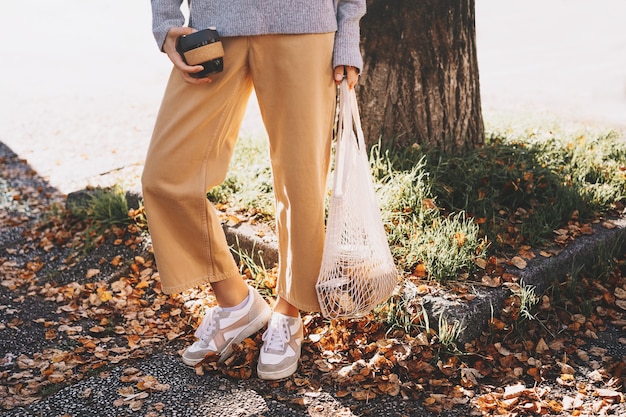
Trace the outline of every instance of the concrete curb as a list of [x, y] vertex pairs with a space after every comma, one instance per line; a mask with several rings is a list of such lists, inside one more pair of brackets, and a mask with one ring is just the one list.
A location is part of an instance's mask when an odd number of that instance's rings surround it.
[[278, 263], [278, 249], [277, 242], [274, 236], [263, 237], [259, 237], [253, 227], [247, 223], [243, 222], [235, 226], [223, 225], [223, 229], [225, 233], [228, 244], [232, 246], [236, 252], [241, 251], [251, 258], [255, 263], [264, 265], [269, 268]]
[[[515, 275], [526, 285], [534, 287], [536, 295], [541, 295], [556, 281], [564, 279], [568, 273], [594, 260], [603, 253], [604, 248], [615, 248], [622, 254], [626, 244], [626, 218], [611, 219], [616, 227], [610, 230], [599, 225], [593, 226], [594, 234], [578, 237], [564, 248], [558, 255], [547, 258], [539, 256], [529, 261], [524, 271], [509, 266], [505, 272]], [[473, 290], [475, 298], [470, 301], [452, 300], [444, 295], [426, 295], [422, 297], [422, 304], [429, 318], [431, 326], [436, 329], [441, 316], [450, 324], [459, 322], [463, 330], [458, 339], [461, 344], [468, 342], [479, 336], [486, 328], [495, 311], [498, 311], [509, 292], [505, 287], [492, 288], [475, 285]], [[234, 227], [223, 225], [228, 243], [243, 251], [257, 262], [261, 259], [266, 266], [274, 265], [278, 260], [277, 246], [275, 241], [267, 241], [256, 236], [253, 228], [245, 223]]]

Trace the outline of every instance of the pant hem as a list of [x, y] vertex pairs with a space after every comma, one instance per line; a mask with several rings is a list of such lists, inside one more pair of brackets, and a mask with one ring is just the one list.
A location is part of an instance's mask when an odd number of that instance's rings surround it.
[[204, 284], [208, 284], [221, 281], [228, 279], [238, 277], [242, 277], [239, 271], [234, 272], [216, 275], [207, 276], [196, 279], [177, 286], [164, 286], [162, 283], [162, 289], [163, 293], [168, 294], [174, 294], [182, 292], [195, 287], [200, 286]]
[[297, 308], [301, 311], [307, 313], [321, 312], [321, 309], [318, 303], [314, 305], [308, 305], [301, 303], [296, 302], [292, 300], [287, 296], [284, 294], [279, 293], [278, 296], [286, 301], [290, 304]]

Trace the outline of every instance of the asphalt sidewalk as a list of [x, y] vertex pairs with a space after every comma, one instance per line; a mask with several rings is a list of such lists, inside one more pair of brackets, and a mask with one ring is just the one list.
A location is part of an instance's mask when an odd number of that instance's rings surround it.
[[[24, 160], [51, 186], [65, 195], [89, 186], [120, 184], [129, 190], [138, 190], [139, 178], [159, 101], [170, 70], [167, 59], [158, 52], [150, 33], [150, 3], [118, 0], [97, 3], [38, 0], [5, 4], [0, 19], [0, 35], [13, 41], [0, 44], [2, 63], [0, 82], [0, 142]], [[621, 28], [626, 4], [619, 0], [592, 2], [573, 0], [510, 2], [482, 0], [476, 4], [481, 94], [486, 119], [524, 115], [552, 117], [568, 122], [626, 129], [626, 32]], [[200, 377], [180, 365], [175, 345], [133, 364], [143, 372], [168, 381], [172, 388], [166, 393], [154, 393], [153, 403], [167, 403], [167, 416], [253, 416], [299, 416], [304, 409], [265, 398], [254, 385], [211, 376]], [[39, 415], [101, 416], [140, 415], [114, 407], [124, 366], [114, 367], [108, 379], [89, 377], [33, 405], [4, 412], [5, 416], [20, 417]], [[596, 247], [623, 238], [626, 225], [620, 222], [615, 230], [599, 230], [593, 235], [579, 240], [558, 257], [539, 263], [528, 265], [525, 282], [542, 287], [553, 274], [589, 257]], [[474, 302], [456, 306], [439, 299], [427, 300], [428, 308], [483, 322], [504, 294], [496, 290], [480, 294]], [[341, 402], [324, 392], [305, 410], [308, 415], [337, 415], [338, 409], [350, 415]], [[382, 400], [371, 403], [371, 412], [380, 416], [409, 414], [420, 406]], [[265, 135], [254, 99], [246, 116], [241, 135]], [[230, 229], [229, 237], [254, 243], [254, 237], [242, 229]], [[88, 390], [98, 391], [98, 396], [81, 397]], [[264, 250], [271, 255], [274, 249], [271, 244]]]

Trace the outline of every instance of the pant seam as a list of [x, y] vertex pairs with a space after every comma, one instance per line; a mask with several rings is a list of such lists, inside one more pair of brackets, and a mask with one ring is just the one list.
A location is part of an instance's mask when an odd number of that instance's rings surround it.
[[[209, 231], [210, 227], [207, 214], [207, 210], [215, 208], [209, 206], [211, 203], [206, 195], [208, 191], [207, 175], [206, 174], [208, 168], [207, 163], [209, 153], [214, 149], [217, 144], [217, 140], [223, 136], [219, 133], [224, 130], [228, 114], [233, 108], [234, 97], [239, 97], [241, 94], [233, 94], [228, 101], [228, 105], [223, 107], [223, 109], [220, 113], [218, 124], [218, 128], [214, 130], [213, 136], [203, 158], [203, 173], [204, 177], [203, 188], [204, 197], [203, 201], [202, 222], [204, 229], [204, 236], [207, 253], [207, 257], [210, 261], [209, 269], [206, 273], [210, 276], [215, 276], [215, 266], [214, 253], [212, 249], [212, 243]], [[243, 90], [245, 74], [244, 67], [239, 72], [240, 82], [237, 84], [239, 93]]]

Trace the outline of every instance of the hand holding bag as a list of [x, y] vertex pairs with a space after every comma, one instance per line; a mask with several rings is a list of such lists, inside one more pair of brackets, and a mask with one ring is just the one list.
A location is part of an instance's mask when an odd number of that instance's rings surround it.
[[390, 251], [373, 185], [366, 147], [361, 126], [355, 91], [348, 88], [346, 79], [340, 85], [339, 112], [335, 165], [321, 269], [316, 286], [317, 294], [323, 316], [329, 318], [343, 318], [359, 317], [367, 314], [373, 310], [375, 306], [388, 299], [397, 284], [398, 272]]

